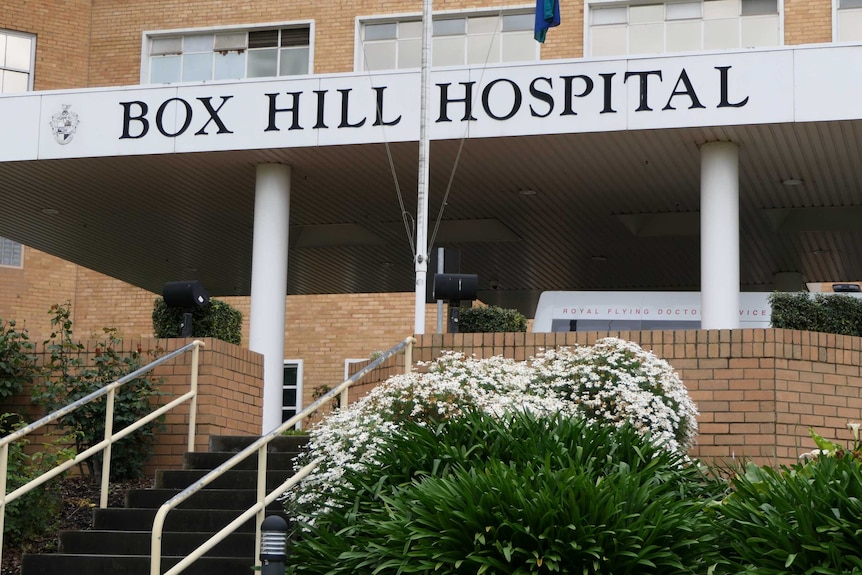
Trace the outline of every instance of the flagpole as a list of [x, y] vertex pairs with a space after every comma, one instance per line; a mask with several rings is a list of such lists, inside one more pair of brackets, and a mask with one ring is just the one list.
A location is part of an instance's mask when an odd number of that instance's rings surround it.
[[415, 279], [415, 315], [414, 334], [420, 335], [425, 333], [426, 286], [428, 263], [428, 220], [429, 200], [428, 196], [430, 171], [429, 166], [430, 147], [427, 131], [431, 56], [432, 22], [432, 0], [423, 0], [423, 28], [421, 60], [419, 153], [416, 230]]

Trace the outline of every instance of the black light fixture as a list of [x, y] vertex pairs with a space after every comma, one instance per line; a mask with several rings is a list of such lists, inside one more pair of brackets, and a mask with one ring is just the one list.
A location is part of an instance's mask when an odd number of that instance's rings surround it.
[[166, 306], [184, 308], [183, 316], [181, 337], [192, 337], [193, 333], [193, 312], [194, 308], [203, 306], [209, 303], [210, 297], [207, 291], [199, 281], [194, 280], [179, 281], [169, 282], [164, 285], [162, 293]]
[[449, 300], [449, 318], [448, 327], [450, 333], [458, 333], [459, 310], [461, 301], [472, 301], [476, 299], [478, 290], [478, 274], [467, 274], [435, 274], [433, 298], [437, 300]]

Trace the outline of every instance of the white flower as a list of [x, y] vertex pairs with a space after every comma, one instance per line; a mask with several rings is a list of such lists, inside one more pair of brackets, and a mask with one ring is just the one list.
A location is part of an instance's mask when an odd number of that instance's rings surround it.
[[[628, 422], [668, 450], [685, 451], [692, 443], [697, 431], [697, 410], [682, 382], [669, 364], [633, 343], [614, 338], [604, 338], [592, 346], [543, 350], [535, 357], [521, 363], [498, 356], [482, 360], [449, 350], [433, 362], [420, 364], [425, 371], [393, 376], [346, 409], [337, 411], [312, 430], [309, 446], [310, 459], [321, 457], [323, 461], [300, 485], [300, 489], [286, 497], [322, 512], [332, 506], [346, 470], [361, 471], [374, 464], [381, 445], [407, 421], [425, 424], [456, 417], [469, 409], [477, 409], [496, 417], [518, 411], [527, 411], [539, 415], [584, 416], [589, 422], [604, 422], [619, 426]], [[308, 522], [314, 517], [302, 517]]]
[[848, 428], [851, 429], [853, 436], [855, 442], [859, 442], [860, 428], [862, 424], [855, 422], [848, 422], [847, 425]]

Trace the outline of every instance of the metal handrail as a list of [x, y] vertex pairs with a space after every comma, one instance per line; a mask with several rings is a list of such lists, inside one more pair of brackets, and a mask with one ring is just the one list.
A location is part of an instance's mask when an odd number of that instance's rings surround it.
[[[267, 446], [274, 439], [306, 418], [338, 395], [341, 409], [348, 405], [348, 388], [390, 357], [404, 350], [405, 358], [405, 373], [410, 373], [412, 365], [412, 351], [415, 338], [408, 337], [370, 363], [362, 369], [273, 430], [255, 441], [163, 504], [156, 513], [152, 529], [150, 575], [177, 575], [253, 516], [256, 516], [254, 562], [256, 567], [260, 566], [261, 525], [266, 507], [306, 476], [319, 464], [320, 460], [316, 459], [298, 471], [294, 475], [267, 494], [265, 484], [267, 464]], [[199, 491], [256, 451], [258, 456], [257, 502], [163, 574], [161, 572], [161, 546], [164, 525], [168, 512]]]
[[[100, 499], [100, 508], [107, 508], [112, 444], [154, 420], [187, 400], [191, 400], [190, 406], [188, 446], [190, 451], [194, 448], [197, 401], [197, 389], [199, 350], [205, 344], [199, 340], [195, 340], [167, 354], [74, 402], [0, 439], [0, 560], [2, 560], [2, 547], [6, 505], [61, 473], [101, 451], [105, 451], [102, 468]], [[10, 493], [6, 494], [9, 445], [13, 442], [46, 425], [107, 394], [105, 432], [103, 440], [42, 474]], [[190, 391], [117, 432], [113, 433], [114, 402], [116, 389], [189, 350], [192, 350], [192, 365]]]

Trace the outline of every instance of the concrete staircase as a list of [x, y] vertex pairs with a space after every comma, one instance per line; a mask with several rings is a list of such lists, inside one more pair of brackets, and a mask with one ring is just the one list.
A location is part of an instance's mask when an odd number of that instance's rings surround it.
[[[126, 497], [125, 508], [94, 509], [93, 529], [88, 531], [61, 531], [58, 553], [38, 555], [23, 555], [22, 575], [149, 575], [152, 522], [158, 509], [164, 502], [257, 439], [253, 437], [221, 436], [210, 438], [210, 452], [185, 453], [183, 470], [157, 471], [154, 488], [129, 491]], [[167, 517], [162, 543], [162, 573], [174, 565], [201, 543], [226, 525], [255, 502], [257, 456], [253, 453], [244, 461], [170, 512]], [[254, 562], [254, 524], [252, 519], [182, 573], [192, 575], [250, 575]], [[270, 443], [268, 453], [267, 488], [275, 488], [293, 473], [293, 459], [307, 442], [306, 436], [283, 436]], [[283, 514], [281, 505], [277, 501], [266, 514]]]

